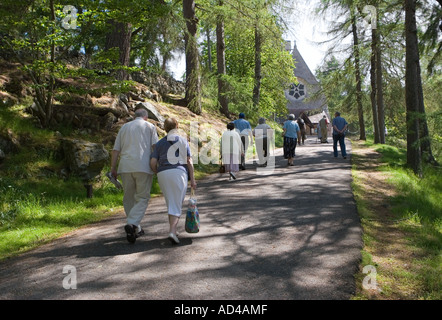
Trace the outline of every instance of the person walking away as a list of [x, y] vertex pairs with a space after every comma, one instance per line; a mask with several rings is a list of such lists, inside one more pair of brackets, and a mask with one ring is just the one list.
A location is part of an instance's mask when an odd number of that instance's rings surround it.
[[256, 150], [258, 157], [258, 165], [262, 166], [266, 166], [268, 157], [269, 147], [269, 143], [272, 138], [273, 131], [271, 127], [267, 124], [265, 118], [261, 117], [258, 121], [258, 124], [253, 131], [253, 135], [255, 138], [255, 142]]
[[288, 159], [288, 166], [294, 166], [293, 159], [295, 156], [295, 151], [297, 143], [297, 139], [300, 139], [300, 129], [296, 121], [294, 121], [295, 117], [293, 114], [290, 114], [287, 121], [284, 122], [283, 127], [284, 144], [283, 148], [284, 154], [284, 159]]
[[333, 145], [334, 157], [338, 157], [337, 144], [339, 140], [339, 142], [341, 153], [343, 158], [346, 159], [347, 156], [345, 142], [345, 133], [347, 129], [348, 125], [347, 121], [343, 118], [341, 117], [339, 112], [335, 112], [335, 117], [332, 122], [333, 128]]
[[298, 117], [297, 122], [298, 125], [300, 129], [301, 133], [301, 139], [298, 139], [298, 145], [301, 145], [301, 141], [303, 146], [304, 145], [306, 137], [306, 133], [305, 124], [304, 120], [300, 117]]
[[164, 128], [167, 135], [158, 141], [151, 156], [150, 162], [150, 166], [153, 172], [157, 173], [158, 182], [165, 199], [168, 211], [169, 227], [168, 239], [174, 244], [180, 244], [177, 234], [177, 228], [182, 209], [183, 202], [186, 194], [189, 178], [191, 187], [194, 191], [196, 188], [196, 183], [194, 175], [194, 168], [189, 145], [187, 140], [183, 137], [178, 135], [178, 121], [174, 118], [167, 118], [164, 123]]
[[326, 117], [326, 115], [324, 115], [322, 119], [319, 122], [319, 124], [321, 132], [321, 143], [327, 143], [327, 127], [328, 123]]
[[[245, 170], [245, 156], [246, 156], [249, 145], [250, 142], [253, 143], [252, 129], [250, 124], [249, 121], [245, 120], [245, 116], [244, 112], [239, 114], [239, 119], [233, 121], [235, 127], [241, 138], [241, 139], [243, 146], [244, 151], [244, 155], [241, 156], [241, 161], [240, 168], [241, 170]], [[250, 141], [249, 140], [250, 137]]]
[[148, 112], [144, 109], [137, 109], [135, 112], [135, 119], [123, 125], [117, 135], [111, 155], [111, 175], [117, 180], [117, 174], [121, 176], [124, 195], [123, 196], [123, 206], [127, 219], [127, 223], [124, 228], [126, 233], [127, 239], [130, 243], [134, 243], [138, 237], [144, 234], [144, 230], [141, 228], [140, 224], [145, 214], [150, 198], [150, 194], [153, 178], [153, 172], [149, 165], [150, 157], [153, 145], [158, 142], [158, 137], [156, 127], [147, 121], [148, 117]]
[[232, 122], [227, 124], [227, 130], [223, 134], [221, 138], [221, 148], [222, 162], [225, 168], [225, 172], [229, 174], [229, 180], [236, 179], [236, 174], [239, 170], [239, 165], [241, 162], [241, 158], [244, 154], [244, 150], [240, 135], [235, 130], [234, 124]]
[[318, 122], [316, 130], [317, 135], [317, 139], [322, 143], [321, 134], [321, 130], [320, 123]]

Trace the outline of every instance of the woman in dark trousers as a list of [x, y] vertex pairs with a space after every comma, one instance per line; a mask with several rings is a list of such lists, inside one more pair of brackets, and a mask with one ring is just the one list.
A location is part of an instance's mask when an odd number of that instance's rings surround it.
[[295, 151], [297, 142], [297, 139], [300, 139], [300, 129], [296, 121], [294, 121], [295, 117], [293, 114], [290, 114], [287, 121], [285, 121], [283, 126], [284, 146], [284, 158], [288, 160], [288, 166], [294, 166], [293, 159], [295, 155]]

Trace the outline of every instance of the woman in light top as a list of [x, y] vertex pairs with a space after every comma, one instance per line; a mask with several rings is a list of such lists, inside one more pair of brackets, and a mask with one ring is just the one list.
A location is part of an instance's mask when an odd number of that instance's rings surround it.
[[221, 140], [221, 146], [222, 162], [225, 168], [225, 172], [229, 174], [229, 180], [236, 179], [235, 173], [239, 172], [239, 166], [241, 163], [241, 156], [244, 156], [244, 148], [241, 139], [240, 135], [235, 131], [235, 127], [233, 123], [227, 123], [227, 130], [223, 134]]
[[300, 129], [297, 123], [293, 114], [290, 114], [287, 121], [285, 121], [283, 126], [284, 146], [284, 158], [288, 160], [288, 166], [294, 166], [293, 160], [298, 139], [300, 139]]

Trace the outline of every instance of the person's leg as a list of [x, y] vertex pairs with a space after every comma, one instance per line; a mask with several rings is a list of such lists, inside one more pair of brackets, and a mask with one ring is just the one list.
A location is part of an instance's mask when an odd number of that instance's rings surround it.
[[171, 233], [175, 235], [177, 234], [177, 227], [179, 220], [180, 217], [168, 214], [169, 220], [169, 233]]
[[263, 164], [265, 160], [264, 159], [264, 152], [265, 154], [264, 147], [264, 140], [262, 139], [256, 139], [255, 144], [256, 142], [256, 148], [255, 148], [258, 158], [258, 165], [262, 165]]
[[123, 205], [126, 216], [126, 218], [129, 214], [135, 203], [134, 195], [136, 191], [136, 187], [134, 178], [132, 177], [132, 173], [122, 173], [120, 174], [124, 193], [123, 198]]
[[283, 144], [283, 153], [284, 159], [288, 159], [289, 150], [288, 139], [287, 137], [282, 138], [284, 139]]
[[326, 141], [327, 143], [327, 128], [321, 128], [321, 142], [325, 143]]
[[293, 159], [295, 155], [295, 150], [297, 142], [297, 139], [289, 138], [288, 139], [288, 164], [289, 166], [293, 165]]
[[135, 185], [136, 190], [134, 196], [135, 203], [131, 210], [130, 209], [129, 215], [127, 218], [127, 223], [132, 225], [139, 226], [145, 214], [150, 198], [150, 193], [153, 179], [153, 175], [145, 173], [138, 172], [133, 174], [136, 186]]
[[333, 135], [333, 147], [334, 157], [337, 157], [338, 155], [337, 147], [338, 139], [337, 135]]
[[244, 150], [244, 155], [241, 155], [241, 165], [240, 163], [241, 169], [243, 169], [245, 168], [245, 162], [246, 146], [246, 141], [245, 143], [246, 138], [245, 136], [241, 136], [241, 139]]
[[130, 213], [133, 208], [135, 204], [136, 183], [132, 173], [123, 173], [119, 175], [121, 176], [124, 193], [123, 198], [123, 205], [126, 216], [127, 223], [124, 228], [126, 233], [127, 240], [131, 243], [135, 243], [136, 239], [137, 229], [137, 225], [128, 222], [129, 216], [130, 218]]
[[346, 151], [345, 140], [345, 136], [341, 136], [343, 137], [340, 137], [339, 142], [342, 156], [343, 156], [345, 159], [347, 155]]
[[266, 165], [268, 160], [268, 156], [269, 142], [267, 137], [264, 137], [263, 140], [263, 165]]
[[159, 184], [164, 196], [168, 210], [169, 228], [169, 238], [173, 240], [176, 243], [180, 243], [176, 235], [179, 218], [181, 216], [182, 206], [185, 196], [187, 188], [188, 181], [187, 180], [187, 174], [183, 170], [179, 169], [169, 169], [163, 171], [158, 174], [158, 180]]

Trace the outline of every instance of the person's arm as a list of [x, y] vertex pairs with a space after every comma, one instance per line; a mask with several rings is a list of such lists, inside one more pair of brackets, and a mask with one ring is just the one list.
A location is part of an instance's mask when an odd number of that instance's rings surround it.
[[339, 133], [340, 132], [341, 132], [337, 127], [335, 123], [335, 121], [333, 121], [332, 126], [335, 131]]
[[116, 150], [112, 150], [111, 157], [111, 173], [114, 178], [117, 179], [117, 164], [120, 152], [121, 151]]
[[189, 173], [191, 186], [192, 189], [196, 189], [196, 185], [197, 186], [194, 174], [194, 169], [192, 157], [188, 156], [187, 159], [187, 165]]
[[157, 173], [157, 171], [158, 167], [157, 169], [158, 164], [158, 160], [155, 158], [151, 158], [150, 161], [150, 166], [152, 170], [156, 175]]
[[158, 150], [156, 149], [157, 145], [155, 143], [152, 147], [152, 152], [150, 160], [150, 167], [152, 171], [156, 174], [158, 173]]

